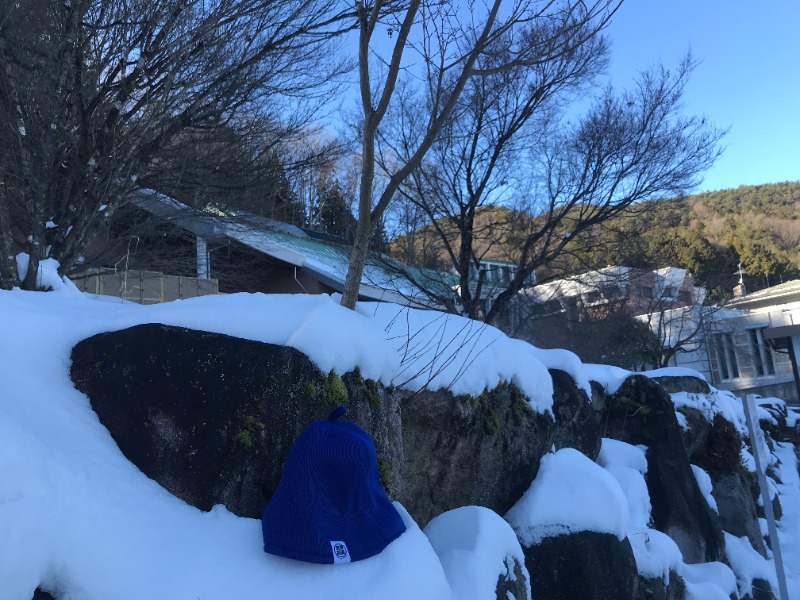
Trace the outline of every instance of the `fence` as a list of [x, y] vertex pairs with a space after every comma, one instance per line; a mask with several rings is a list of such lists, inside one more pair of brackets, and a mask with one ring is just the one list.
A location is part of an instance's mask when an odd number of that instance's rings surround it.
[[192, 277], [165, 275], [157, 271], [129, 270], [120, 271], [102, 268], [91, 268], [70, 278], [81, 291], [93, 294], [107, 295], [142, 304], [152, 304], [219, 293], [217, 280]]

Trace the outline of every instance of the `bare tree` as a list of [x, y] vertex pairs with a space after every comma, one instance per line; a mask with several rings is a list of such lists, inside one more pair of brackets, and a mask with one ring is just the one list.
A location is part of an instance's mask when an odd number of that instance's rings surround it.
[[354, 14], [351, 8], [340, 9], [337, 0], [73, 0], [58, 3], [32, 0], [24, 3], [4, 2], [0, 8], [0, 145], [5, 150], [0, 157], [0, 286], [7, 288], [19, 282], [11, 254], [15, 244], [31, 255], [28, 270], [20, 279], [23, 288], [34, 289], [39, 260], [52, 256], [60, 262], [62, 273], [69, 272], [90, 241], [136, 186], [141, 175], [153, 170], [157, 156], [188, 131], [240, 124], [239, 115], [258, 114], [278, 123], [291, 122], [292, 108], [322, 92], [322, 86], [341, 70], [325, 44], [353, 24]]
[[[356, 2], [359, 31], [358, 59], [361, 105], [360, 128], [362, 168], [359, 191], [357, 230], [342, 298], [342, 305], [353, 308], [357, 300], [360, 281], [374, 224], [379, 221], [402, 184], [420, 164], [454, 114], [462, 94], [472, 79], [486, 77], [524, 65], [543, 65], [572, 53], [595, 37], [605, 26], [619, 3], [615, 0], [577, 1], [492, 0], [486, 3], [470, 3], [462, 7], [457, 2], [412, 0], [401, 6], [381, 0], [368, 4], [360, 0]], [[384, 120], [392, 103], [405, 95], [409, 88], [397, 84], [406, 68], [410, 79], [418, 81], [425, 100], [424, 111], [408, 122], [403, 154], [380, 157]], [[375, 36], [381, 24], [396, 38], [381, 71], [373, 69], [370, 54], [377, 44]], [[386, 185], [375, 194], [376, 162], [389, 167]]]
[[[463, 313], [494, 324], [507, 312], [534, 274], [568, 252], [573, 241], [589, 233], [597, 226], [648, 199], [677, 194], [694, 185], [698, 177], [718, 157], [722, 132], [707, 124], [704, 118], [681, 116], [681, 98], [693, 66], [691, 56], [682, 61], [673, 74], [660, 66], [641, 75], [632, 91], [618, 93], [609, 88], [601, 92], [585, 116], [572, 125], [553, 115], [569, 106], [570, 93], [587, 82], [603, 62], [605, 46], [597, 40], [550, 70], [532, 69], [528, 86], [519, 85], [520, 75], [486, 89], [476, 87], [450, 127], [456, 134], [440, 141], [432, 160], [421, 163], [407, 189], [407, 197], [426, 211], [459, 277]], [[478, 266], [488, 250], [510, 249], [503, 258], [515, 264], [511, 274], [500, 286], [485, 287]], [[479, 210], [506, 204], [511, 210], [494, 210], [492, 228], [477, 229]]]

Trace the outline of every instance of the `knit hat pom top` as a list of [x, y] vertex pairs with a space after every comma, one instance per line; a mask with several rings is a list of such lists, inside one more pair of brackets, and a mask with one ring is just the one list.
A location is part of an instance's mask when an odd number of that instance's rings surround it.
[[368, 434], [352, 422], [339, 420], [346, 412], [346, 407], [340, 406], [331, 413], [327, 420], [314, 422], [301, 432], [289, 452], [279, 485], [264, 511], [262, 519], [265, 552], [292, 559], [321, 564], [345, 563], [364, 559], [378, 554], [405, 531], [405, 524], [383, 489], [378, 472], [375, 446]]

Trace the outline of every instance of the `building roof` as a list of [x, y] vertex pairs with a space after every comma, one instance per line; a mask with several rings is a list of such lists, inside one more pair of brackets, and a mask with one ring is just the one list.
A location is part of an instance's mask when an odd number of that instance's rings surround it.
[[800, 280], [793, 280], [758, 291], [730, 301], [727, 306], [734, 308], [749, 310], [754, 310], [767, 307], [774, 307], [787, 304], [796, 303], [800, 303]]
[[[141, 190], [131, 200], [139, 207], [207, 240], [232, 239], [260, 253], [302, 269], [305, 273], [337, 291], [342, 291], [348, 267], [351, 247], [319, 236], [312, 236], [298, 227], [241, 211], [225, 210], [214, 208], [202, 210], [193, 208], [151, 190]], [[449, 291], [451, 275], [407, 266], [387, 256], [374, 252], [369, 254], [362, 277], [359, 296], [365, 299], [394, 302], [399, 304], [427, 307], [435, 307], [421, 289], [441, 288]]]

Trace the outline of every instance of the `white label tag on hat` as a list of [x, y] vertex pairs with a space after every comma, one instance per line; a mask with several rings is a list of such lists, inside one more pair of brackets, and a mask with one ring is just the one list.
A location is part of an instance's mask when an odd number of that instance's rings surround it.
[[334, 564], [345, 563], [351, 562], [350, 554], [346, 545], [343, 541], [330, 541], [334, 562]]

